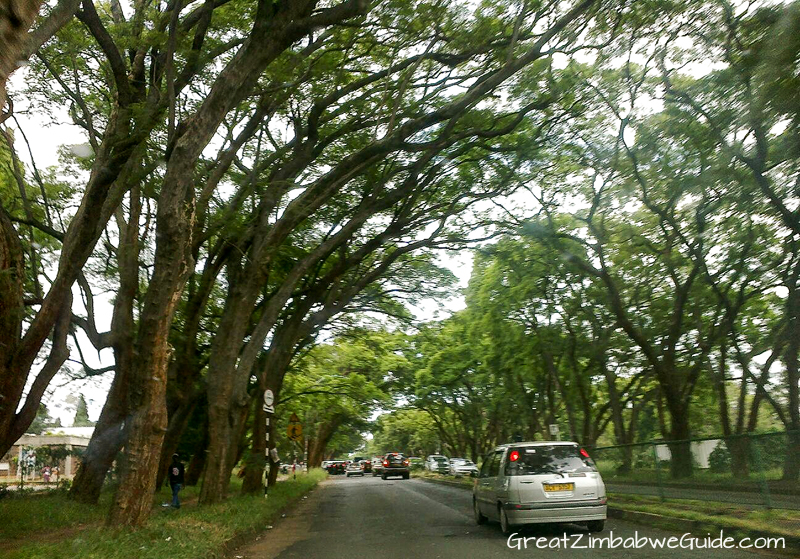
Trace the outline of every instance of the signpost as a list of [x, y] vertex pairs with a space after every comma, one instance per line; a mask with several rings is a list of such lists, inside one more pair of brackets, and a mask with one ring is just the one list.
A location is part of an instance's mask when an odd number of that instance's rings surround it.
[[559, 425], [557, 424], [550, 424], [549, 427], [549, 431], [551, 436], [555, 438], [555, 440], [560, 440], [560, 432]]
[[264, 393], [264, 400], [263, 411], [267, 413], [274, 414], [274, 395], [271, 390], [267, 389]]
[[266, 442], [265, 451], [266, 457], [264, 469], [264, 494], [267, 498], [269, 479], [269, 467], [270, 457], [273, 457], [273, 462], [278, 463], [277, 450], [274, 448], [270, 449], [270, 423], [272, 414], [274, 414], [274, 392], [268, 388], [264, 393], [263, 411], [265, 412]]

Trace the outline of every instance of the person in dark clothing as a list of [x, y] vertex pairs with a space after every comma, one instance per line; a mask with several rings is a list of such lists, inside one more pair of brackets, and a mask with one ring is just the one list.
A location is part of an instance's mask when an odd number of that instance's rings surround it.
[[180, 460], [178, 454], [174, 454], [172, 458], [172, 462], [169, 467], [168, 476], [168, 481], [172, 490], [172, 506], [179, 510], [180, 507], [180, 503], [178, 495], [184, 483], [184, 465]]

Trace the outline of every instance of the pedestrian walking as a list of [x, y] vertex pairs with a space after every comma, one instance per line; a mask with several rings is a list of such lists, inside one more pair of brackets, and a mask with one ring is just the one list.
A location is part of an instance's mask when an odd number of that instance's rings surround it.
[[172, 490], [172, 501], [171, 505], [178, 510], [180, 507], [179, 493], [184, 482], [184, 465], [180, 460], [178, 454], [174, 454], [172, 458], [172, 462], [169, 467], [168, 476], [168, 481]]
[[59, 475], [60, 471], [58, 466], [55, 466], [52, 471], [52, 474], [55, 482], [58, 483], [59, 481]]
[[44, 466], [42, 476], [45, 483], [49, 483], [50, 481], [51, 471], [49, 466]]

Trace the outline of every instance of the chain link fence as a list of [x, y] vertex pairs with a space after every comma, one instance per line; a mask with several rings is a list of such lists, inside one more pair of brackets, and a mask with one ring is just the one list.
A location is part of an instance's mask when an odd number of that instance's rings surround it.
[[783, 481], [784, 467], [790, 451], [795, 463], [800, 460], [796, 445], [792, 445], [789, 432], [780, 432], [699, 438], [681, 441], [656, 441], [593, 448], [592, 455], [610, 492], [659, 496], [663, 500], [668, 498], [710, 500], [780, 508], [800, 509], [800, 484], [796, 481]]

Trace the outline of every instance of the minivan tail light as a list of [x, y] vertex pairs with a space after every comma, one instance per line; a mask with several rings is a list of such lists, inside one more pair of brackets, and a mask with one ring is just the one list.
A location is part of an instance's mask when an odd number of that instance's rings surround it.
[[388, 467], [389, 464], [388, 460], [384, 460], [383, 462], [383, 466]]
[[583, 448], [581, 448], [580, 451], [581, 456], [582, 456], [585, 458], [590, 458], [590, 457], [587, 451]]
[[514, 462], [518, 461], [520, 457], [520, 453], [515, 450], [511, 452], [509, 456], [509, 461]]

